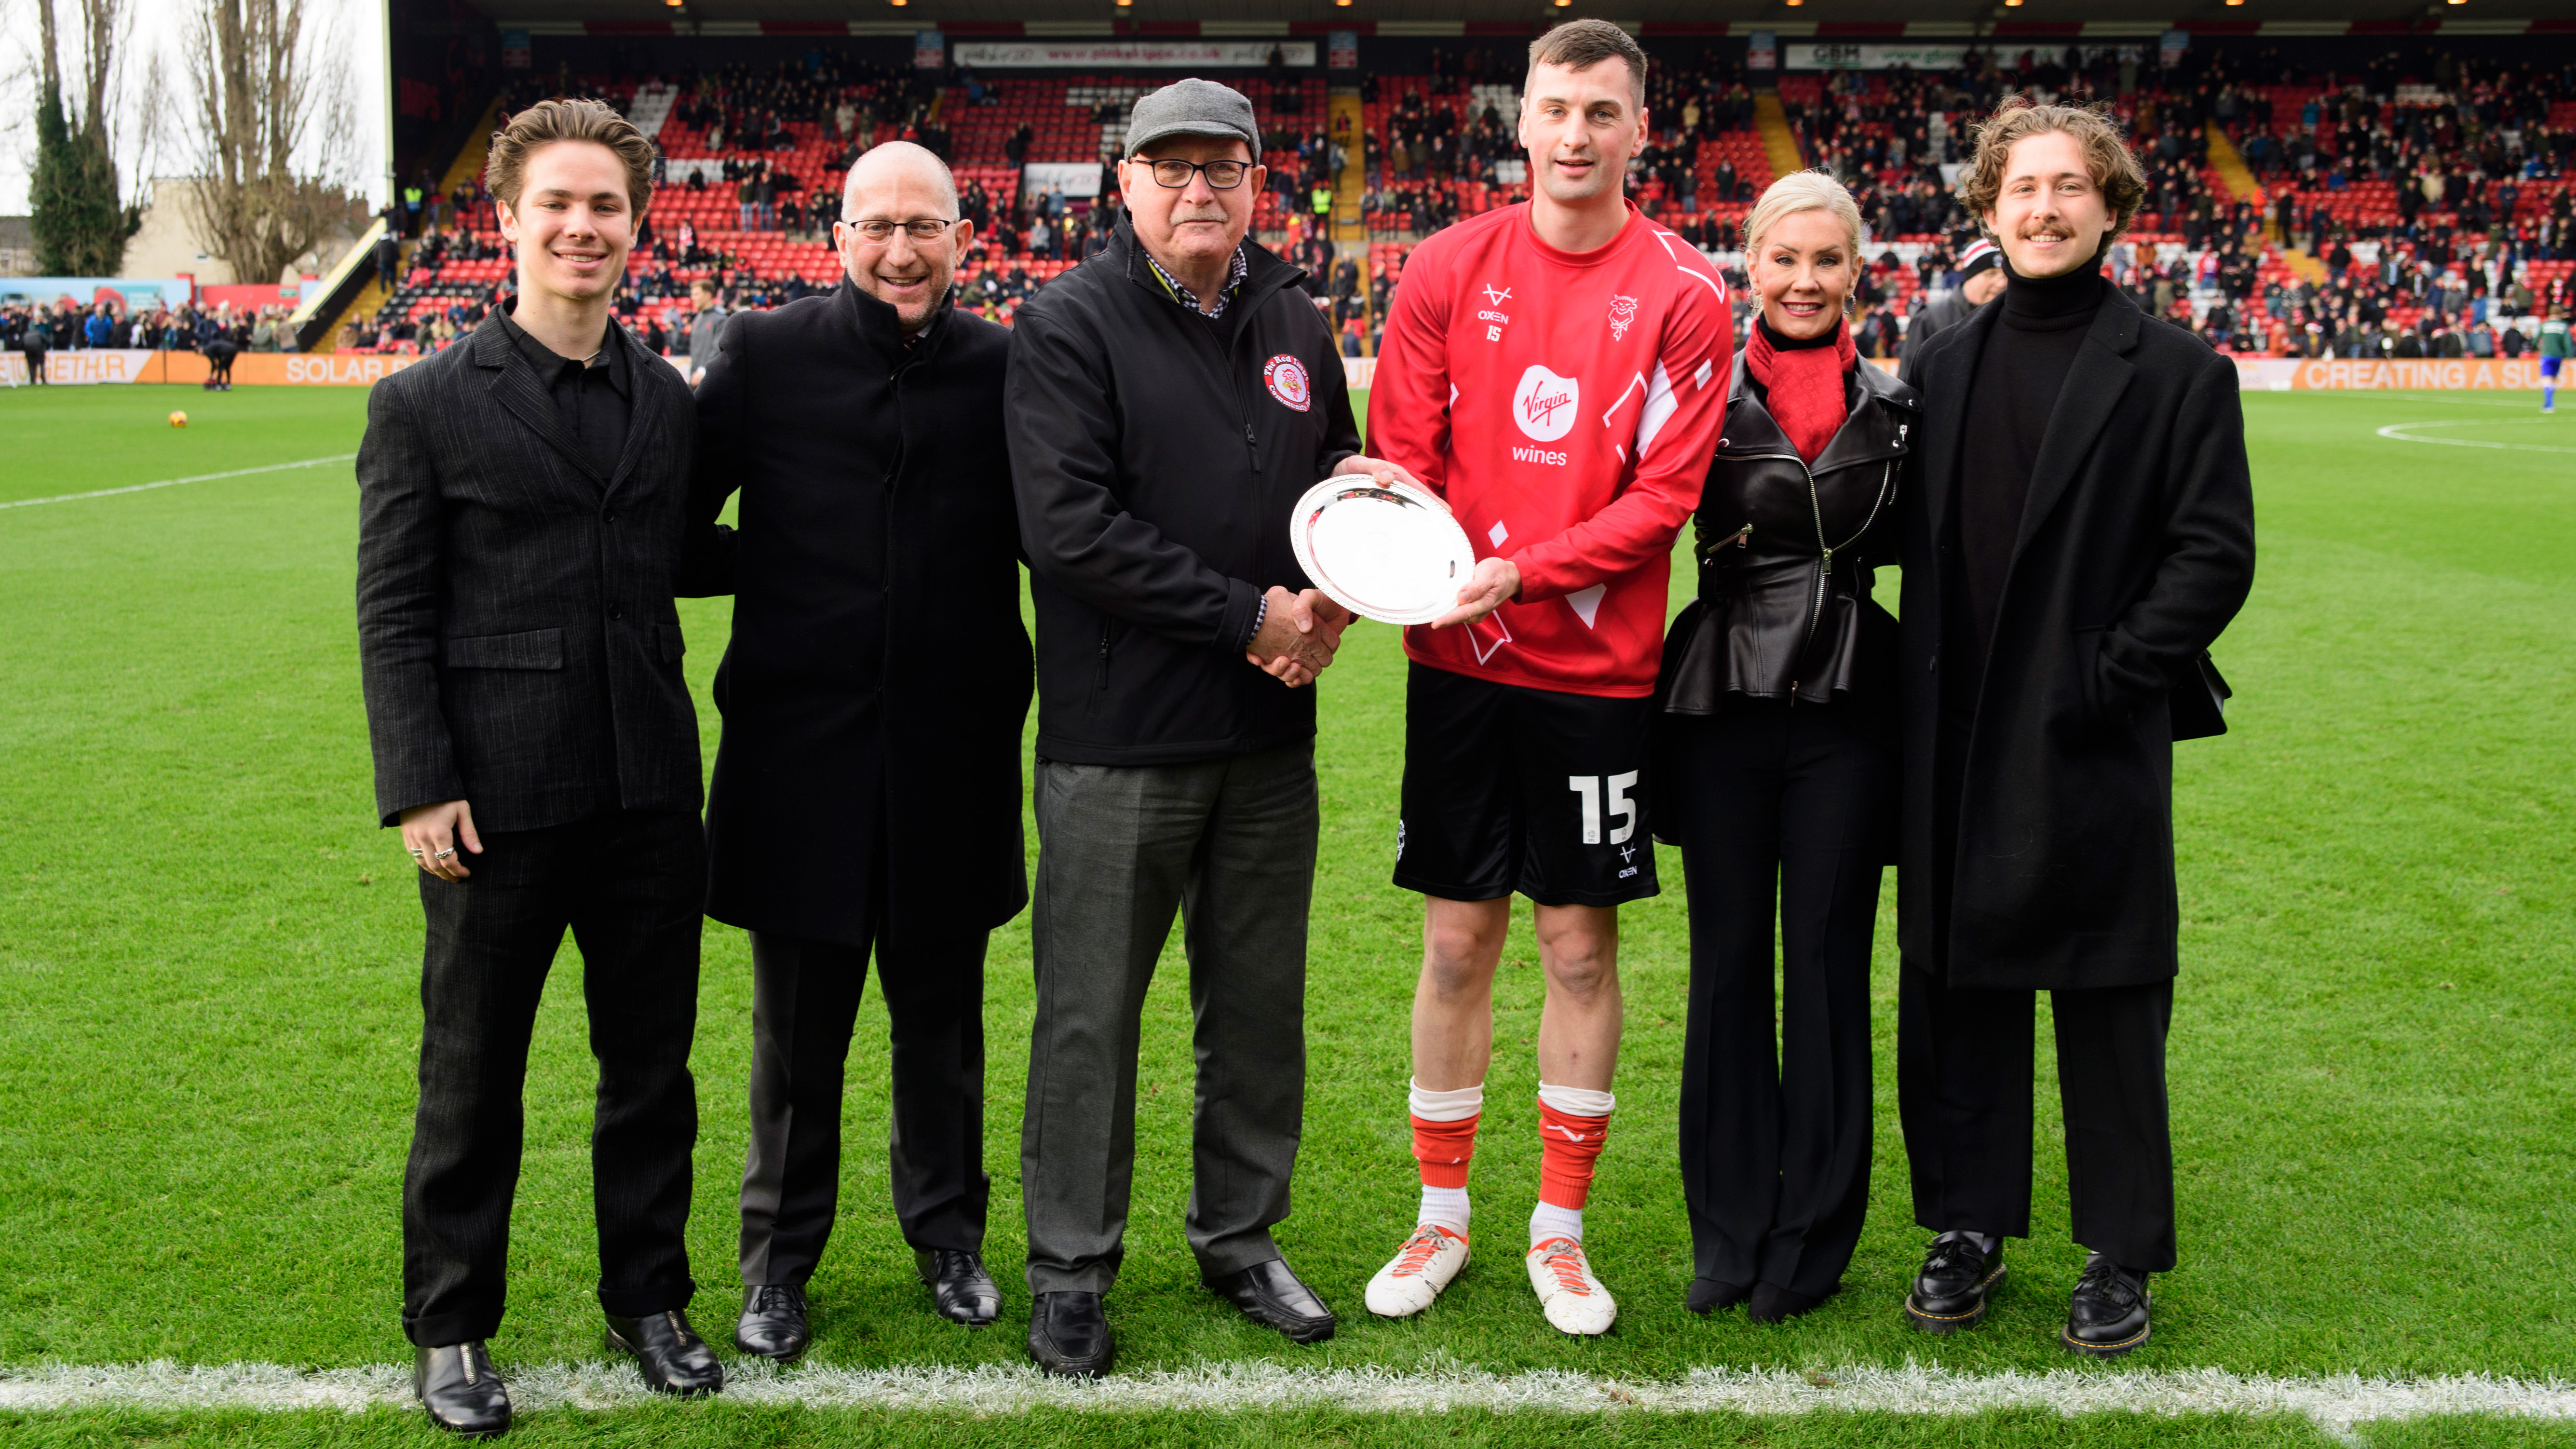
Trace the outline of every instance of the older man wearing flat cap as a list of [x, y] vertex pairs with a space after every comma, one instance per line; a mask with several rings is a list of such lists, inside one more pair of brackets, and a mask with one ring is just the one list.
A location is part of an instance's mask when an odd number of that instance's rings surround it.
[[1051, 284], [1017, 314], [1004, 412], [1036, 616], [1040, 711], [1034, 793], [1041, 844], [1032, 908], [1037, 1002], [1022, 1143], [1033, 1359], [1052, 1373], [1087, 1377], [1107, 1370], [1113, 1345], [1101, 1301], [1119, 1272], [1131, 1188], [1141, 1003], [1176, 912], [1185, 912], [1195, 1048], [1194, 1177], [1184, 1230], [1207, 1286], [1297, 1343], [1330, 1337], [1334, 1315], [1286, 1266], [1270, 1230], [1285, 1217], [1302, 1116], [1307, 918], [1318, 831], [1312, 678], [1328, 664], [1347, 616], [1311, 588], [1289, 549], [1287, 519], [1302, 492], [1334, 472], [1404, 476], [1363, 456], [1332, 334], [1297, 286], [1306, 273], [1245, 238], [1264, 177], [1252, 107], [1230, 88], [1193, 78], [1138, 99], [1118, 180], [1127, 206], [1104, 251]]

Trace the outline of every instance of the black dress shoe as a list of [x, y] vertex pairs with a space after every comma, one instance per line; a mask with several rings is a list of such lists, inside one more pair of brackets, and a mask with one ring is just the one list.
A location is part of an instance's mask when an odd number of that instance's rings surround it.
[[1942, 1233], [1930, 1246], [1904, 1306], [1908, 1319], [1920, 1330], [1941, 1335], [1972, 1327], [1983, 1318], [1991, 1292], [2008, 1276], [2003, 1259], [2003, 1238], [1997, 1237], [1992, 1252], [1981, 1252], [1974, 1239], [1963, 1232]]
[[1001, 1311], [1000, 1291], [976, 1254], [958, 1250], [916, 1250], [916, 1267], [922, 1282], [930, 1289], [935, 1311], [941, 1316], [974, 1329], [990, 1325]]
[[1028, 1342], [1031, 1356], [1046, 1373], [1064, 1377], [1097, 1378], [1106, 1373], [1115, 1349], [1099, 1293], [1078, 1291], [1061, 1291], [1035, 1294]]
[[491, 1363], [486, 1343], [478, 1340], [454, 1345], [415, 1348], [414, 1388], [432, 1423], [441, 1430], [471, 1438], [494, 1438], [509, 1428], [512, 1410], [508, 1395]]
[[1233, 1302], [1246, 1316], [1285, 1335], [1292, 1342], [1304, 1344], [1331, 1339], [1337, 1322], [1331, 1311], [1280, 1259], [1276, 1259], [1204, 1281], [1208, 1288]]
[[2149, 1273], [2124, 1269], [2099, 1252], [2091, 1253], [2072, 1295], [2068, 1320], [2062, 1332], [2062, 1342], [2071, 1351], [2097, 1358], [2119, 1357], [2147, 1341], [2151, 1335]]
[[1751, 1296], [1752, 1290], [1745, 1286], [1707, 1278], [1694, 1278], [1689, 1287], [1686, 1305], [1689, 1311], [1703, 1316], [1744, 1303]]
[[1747, 1315], [1751, 1321], [1759, 1323], [1778, 1323], [1801, 1316], [1814, 1310], [1830, 1295], [1814, 1296], [1799, 1293], [1768, 1283], [1762, 1283], [1753, 1288]]
[[677, 1309], [632, 1319], [608, 1315], [606, 1341], [609, 1350], [635, 1357], [649, 1389], [687, 1398], [719, 1392], [724, 1377], [718, 1360]]
[[784, 1362], [793, 1360], [805, 1353], [810, 1341], [807, 1301], [799, 1285], [773, 1284], [748, 1288], [734, 1341], [741, 1352]]

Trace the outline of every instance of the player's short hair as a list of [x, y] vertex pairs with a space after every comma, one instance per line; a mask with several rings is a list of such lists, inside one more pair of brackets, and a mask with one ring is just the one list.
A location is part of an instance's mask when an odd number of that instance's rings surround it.
[[596, 99], [557, 99], [542, 101], [517, 113], [492, 138], [486, 166], [486, 185], [495, 196], [515, 208], [522, 190], [527, 159], [538, 149], [557, 142], [574, 141], [601, 144], [616, 154], [626, 170], [628, 199], [634, 215], [645, 212], [653, 189], [654, 143], [614, 108]]
[[1976, 129], [1972, 157], [1956, 186], [1960, 206], [1980, 224], [1998, 202], [2012, 146], [2025, 138], [2062, 131], [2077, 141], [2092, 180], [2102, 193], [2112, 221], [2105, 242], [2122, 236], [2141, 208], [2147, 191], [2143, 170], [2114, 119], [2101, 107], [2038, 104], [2026, 96], [2011, 96]]
[[[1627, 66], [1633, 103], [1643, 110], [1647, 62], [1645, 52], [1626, 31], [1608, 20], [1579, 19], [1556, 26], [1531, 42], [1528, 54], [1530, 74], [1543, 63], [1580, 71], [1602, 61], [1617, 58]], [[1525, 79], [1524, 94], [1529, 89]]]
[[700, 278], [690, 283], [690, 290], [693, 294], [702, 292], [711, 297], [718, 295], [719, 289], [714, 281], [707, 278]]
[[1777, 179], [1767, 188], [1747, 216], [1742, 230], [1748, 267], [1764, 235], [1780, 220], [1797, 212], [1824, 210], [1845, 226], [1855, 258], [1865, 239], [1863, 222], [1855, 200], [1839, 181], [1820, 169], [1795, 171]]

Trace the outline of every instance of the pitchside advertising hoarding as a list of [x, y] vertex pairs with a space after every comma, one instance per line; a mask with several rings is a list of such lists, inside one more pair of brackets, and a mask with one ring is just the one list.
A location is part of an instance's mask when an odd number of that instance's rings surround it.
[[[123, 383], [202, 384], [209, 374], [209, 362], [197, 353], [120, 349], [52, 351], [45, 358], [45, 381], [50, 385], [89, 385]], [[231, 380], [241, 385], [364, 386], [425, 360], [418, 356], [353, 354], [313, 354], [243, 353], [234, 358]], [[26, 356], [14, 351], [0, 354], [0, 385], [20, 386], [30, 382]]]
[[2239, 357], [2236, 361], [2242, 391], [2403, 390], [2469, 391], [2502, 390], [2536, 390], [2542, 384], [2538, 357], [2511, 359], [2280, 359]]
[[[2268, 392], [2346, 390], [2529, 391], [2540, 387], [2539, 359], [2312, 360], [2236, 358], [2241, 390]], [[200, 384], [208, 375], [208, 362], [197, 353], [118, 349], [55, 351], [46, 357], [46, 380], [55, 386], [130, 383]], [[426, 359], [407, 355], [242, 353], [234, 361], [231, 380], [242, 385], [365, 386]], [[14, 351], [0, 353], [0, 385], [19, 386], [29, 382], [26, 357]], [[1347, 387], [1363, 392], [1373, 385], [1374, 358], [1344, 358]], [[671, 364], [685, 372], [685, 359], [673, 358]], [[1877, 363], [1893, 372], [1892, 360]]]

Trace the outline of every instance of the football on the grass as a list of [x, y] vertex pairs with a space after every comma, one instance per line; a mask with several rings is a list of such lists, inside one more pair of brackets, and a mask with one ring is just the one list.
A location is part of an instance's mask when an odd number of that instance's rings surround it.
[[173, 410], [169, 416], [169, 424], [174, 428], [184, 428], [187, 424], [187, 414], [183, 411]]

